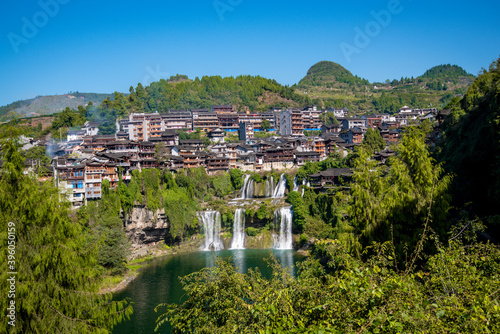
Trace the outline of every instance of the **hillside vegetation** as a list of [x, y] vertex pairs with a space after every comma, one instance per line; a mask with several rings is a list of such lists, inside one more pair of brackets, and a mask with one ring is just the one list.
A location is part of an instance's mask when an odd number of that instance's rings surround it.
[[367, 80], [354, 75], [339, 64], [328, 61], [321, 61], [310, 68], [305, 76], [296, 86], [298, 93], [308, 96], [312, 102], [322, 108], [335, 107], [346, 107], [357, 113], [392, 113], [396, 112], [404, 105], [421, 108], [434, 107], [442, 107], [454, 96], [460, 96], [464, 94], [468, 86], [472, 83], [474, 76], [468, 73], [460, 67], [455, 65], [442, 65], [431, 68], [422, 76], [415, 78], [402, 77], [400, 80], [396, 79], [391, 80], [387, 79], [384, 83], [369, 83]]
[[5, 120], [8, 113], [14, 113], [19, 115], [19, 117], [29, 117], [54, 114], [62, 111], [67, 107], [75, 109], [79, 106], [85, 106], [91, 101], [94, 105], [98, 105], [110, 94], [84, 93], [75, 92], [62, 95], [56, 95], [40, 96], [30, 99], [17, 101], [5, 106], [0, 107], [0, 120]]
[[178, 75], [167, 80], [162, 79], [145, 87], [139, 84], [134, 88], [131, 85], [128, 97], [121, 93], [115, 93], [115, 102], [104, 100], [105, 107], [116, 110], [118, 116], [125, 116], [129, 113], [137, 111], [145, 112], [166, 112], [172, 109], [182, 109], [209, 108], [213, 105], [232, 104], [240, 110], [264, 111], [273, 106], [279, 105], [284, 107], [305, 105], [310, 102], [308, 98], [295, 93], [294, 89], [280, 84], [273, 80], [257, 76], [241, 76], [235, 77], [205, 76], [200, 79], [188, 80], [186, 76]]

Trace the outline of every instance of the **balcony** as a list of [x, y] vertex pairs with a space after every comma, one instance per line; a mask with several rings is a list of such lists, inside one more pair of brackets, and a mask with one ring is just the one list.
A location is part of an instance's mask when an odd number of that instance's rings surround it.
[[103, 168], [101, 169], [90, 169], [86, 170], [86, 174], [101, 174], [105, 173], [105, 169]]

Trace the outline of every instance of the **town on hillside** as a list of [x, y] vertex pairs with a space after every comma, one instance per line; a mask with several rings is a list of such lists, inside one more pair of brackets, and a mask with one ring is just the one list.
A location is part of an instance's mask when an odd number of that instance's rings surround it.
[[[263, 113], [238, 113], [233, 105], [214, 105], [209, 109], [171, 110], [167, 113], [131, 113], [127, 119], [117, 120], [117, 132], [113, 135], [99, 135], [98, 123], [87, 121], [81, 129], [68, 131], [67, 140], [55, 144], [25, 140], [27, 146], [44, 145], [53, 158], [51, 166], [44, 166], [41, 178], [53, 178], [62, 192], [66, 193], [70, 202], [76, 207], [83, 205], [89, 200], [101, 198], [103, 180], [108, 180], [111, 188], [116, 187], [120, 178], [126, 182], [131, 179], [132, 171], [148, 168], [160, 168], [175, 171], [182, 169], [202, 167], [210, 174], [235, 168], [245, 171], [255, 172], [287, 169], [301, 166], [308, 162], [321, 161], [332, 155], [344, 157], [357, 146], [361, 144], [367, 129], [377, 130], [388, 145], [374, 157], [382, 162], [393, 153], [390, 149], [391, 142], [396, 144], [404, 127], [418, 124], [424, 120], [440, 123], [450, 110], [424, 109], [413, 109], [405, 105], [396, 115], [374, 114], [358, 117], [350, 116], [347, 108], [320, 110], [315, 106], [303, 108], [275, 108]], [[181, 133], [197, 132], [203, 135], [202, 139], [179, 139]], [[41, 163], [26, 159], [27, 170], [34, 170]]]

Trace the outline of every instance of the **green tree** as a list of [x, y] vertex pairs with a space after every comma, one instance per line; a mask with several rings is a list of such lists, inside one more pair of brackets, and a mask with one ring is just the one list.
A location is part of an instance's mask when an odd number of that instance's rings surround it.
[[320, 115], [320, 119], [323, 124], [330, 124], [339, 125], [339, 123], [335, 116], [333, 112], [327, 111], [327, 112]]
[[264, 119], [263, 118], [261, 125], [261, 129], [266, 131], [267, 133], [270, 130], [271, 126], [270, 122], [268, 121], [270, 120]]
[[380, 134], [379, 130], [374, 130], [370, 128], [368, 128], [363, 139], [363, 145], [368, 151], [372, 153], [375, 152], [379, 152], [383, 150], [386, 146], [386, 143]]
[[45, 147], [41, 146], [35, 146], [31, 148], [24, 152], [24, 155], [26, 159], [31, 159], [40, 161], [43, 164], [49, 164], [51, 160], [50, 159], [46, 153], [46, 151]]
[[230, 172], [231, 183], [232, 183], [234, 189], [237, 190], [241, 189], [241, 188], [243, 185], [243, 181], [242, 176], [243, 178], [243, 173], [241, 170], [237, 169], [231, 169]]
[[[6, 320], [0, 323], [0, 332], [23, 333], [106, 333], [118, 322], [129, 316], [132, 310], [127, 301], [112, 301], [110, 294], [99, 294], [98, 289], [101, 277], [97, 266], [98, 242], [91, 243], [90, 232], [83, 226], [70, 218], [69, 203], [59, 201], [58, 189], [54, 188], [50, 182], [40, 184], [37, 180], [23, 174], [23, 158], [19, 152], [16, 138], [12, 137], [2, 140], [2, 154], [3, 158], [2, 175], [0, 182], [0, 241], [3, 250], [7, 250], [8, 242], [13, 237], [8, 237], [8, 227], [15, 237], [15, 254], [9, 254], [12, 258], [7, 258], [7, 251], [0, 252], [0, 262], [6, 269], [8, 261], [16, 261], [11, 271], [16, 271], [16, 318], [15, 327], [9, 326]], [[7, 309], [8, 298], [1, 298], [0, 306], [3, 310]], [[8, 273], [5, 269], [0, 275], [2, 281], [7, 283]], [[1, 284], [2, 295], [7, 296], [8, 284]]]
[[411, 127], [403, 135], [400, 143], [397, 148], [397, 154], [388, 161], [389, 167], [377, 166], [376, 162], [368, 159], [369, 155], [362, 146], [358, 151], [358, 155], [354, 162], [354, 168], [353, 182], [351, 188], [351, 203], [347, 210], [349, 217], [348, 222], [344, 222], [339, 234], [346, 233], [346, 239], [349, 247], [359, 252], [364, 247], [371, 245], [373, 241], [382, 242], [393, 240], [398, 256], [403, 257], [406, 249], [413, 249], [421, 239], [421, 235], [428, 233], [431, 229], [436, 232], [438, 236], [444, 237], [448, 226], [447, 215], [450, 203], [448, 189], [451, 178], [444, 174], [442, 167], [436, 164], [429, 154], [425, 141], [426, 133], [419, 128]]
[[[451, 109], [451, 113], [443, 125], [443, 131], [439, 155], [440, 160], [444, 162], [446, 170], [456, 175], [454, 186], [454, 195], [457, 206], [463, 206], [467, 203], [471, 204], [475, 212], [480, 216], [498, 215], [498, 209], [500, 201], [500, 174], [499, 170], [500, 154], [500, 104], [499, 100], [500, 92], [500, 57], [490, 65], [489, 69], [482, 72], [470, 87], [461, 101], [457, 98], [453, 98], [447, 107]], [[490, 233], [493, 232], [498, 238], [500, 230], [496, 225], [490, 225]]]

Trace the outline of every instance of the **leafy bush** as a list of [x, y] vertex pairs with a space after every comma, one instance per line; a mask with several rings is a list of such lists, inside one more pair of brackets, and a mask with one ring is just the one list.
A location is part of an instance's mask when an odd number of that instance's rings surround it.
[[258, 235], [259, 233], [259, 229], [252, 227], [247, 227], [245, 230], [247, 234], [248, 235], [253, 237], [254, 236]]

